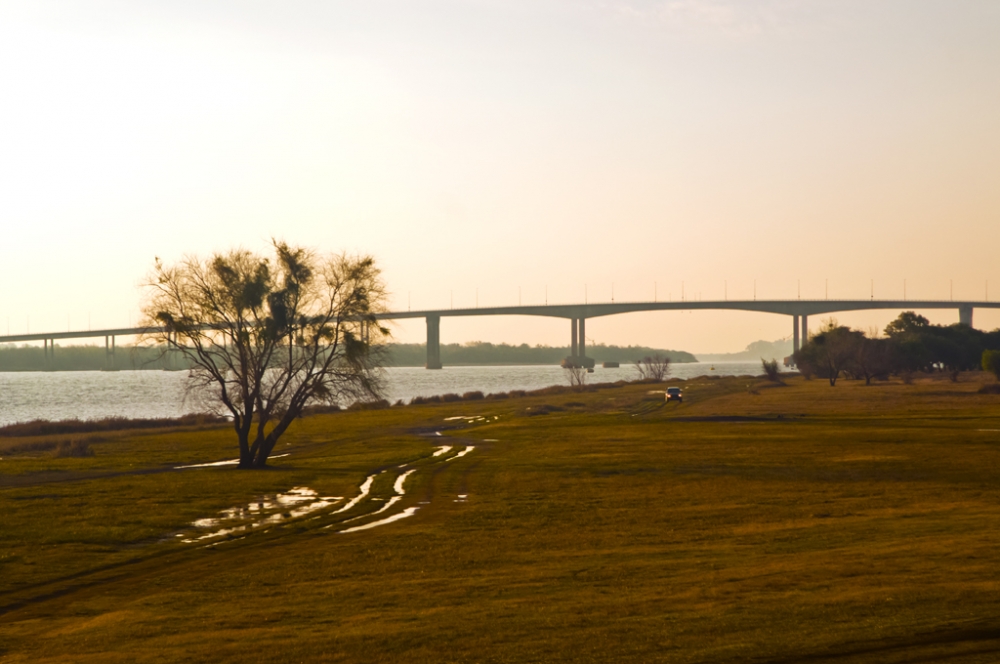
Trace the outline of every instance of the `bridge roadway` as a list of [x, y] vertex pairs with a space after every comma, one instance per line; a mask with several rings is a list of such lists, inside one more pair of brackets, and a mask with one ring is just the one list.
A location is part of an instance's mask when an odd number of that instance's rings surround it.
[[[440, 322], [442, 317], [474, 316], [519, 315], [565, 318], [571, 321], [571, 357], [586, 358], [585, 324], [587, 318], [637, 312], [683, 310], [735, 310], [788, 315], [793, 318], [793, 346], [796, 351], [808, 336], [808, 316], [863, 310], [900, 310], [953, 309], [958, 310], [959, 322], [972, 327], [974, 308], [1000, 308], [1000, 302], [982, 301], [898, 300], [750, 300], [643, 302], [623, 302], [468, 308], [379, 313], [375, 317], [381, 320], [425, 318], [427, 327], [427, 350], [426, 369], [442, 369], [440, 354]], [[85, 331], [53, 332], [0, 336], [0, 343], [43, 341], [47, 366], [54, 356], [55, 340], [95, 338], [104, 337], [109, 368], [114, 368], [115, 336], [132, 336], [162, 332], [162, 327], [136, 327]]]

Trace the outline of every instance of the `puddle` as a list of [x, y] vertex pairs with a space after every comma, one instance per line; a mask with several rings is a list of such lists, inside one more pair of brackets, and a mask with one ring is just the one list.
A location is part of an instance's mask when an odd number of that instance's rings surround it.
[[203, 468], [210, 467], [215, 467], [235, 465], [239, 465], [239, 459], [234, 459], [230, 460], [207, 463], [177, 466], [173, 468], [176, 469]]
[[193, 543], [204, 540], [220, 537], [231, 534], [245, 531], [247, 527], [245, 526], [238, 526], [233, 528], [223, 529], [206, 534], [199, 537], [182, 539], [182, 543]]
[[[210, 540], [208, 546], [241, 539], [252, 532], [267, 533], [275, 524], [287, 529], [289, 520], [312, 515], [308, 521], [343, 514], [369, 500], [359, 514], [339, 523], [331, 523], [323, 528], [328, 528], [385, 514], [386, 516], [362, 525], [347, 528], [337, 532], [347, 533], [370, 529], [412, 516], [420, 507], [409, 507], [395, 514], [389, 514], [406, 496], [406, 481], [419, 469], [404, 464], [397, 467], [401, 471], [392, 484], [393, 496], [372, 495], [375, 478], [388, 471], [384, 470], [368, 475], [359, 488], [358, 494], [338, 507], [345, 498], [338, 496], [320, 496], [317, 491], [309, 487], [297, 486], [281, 493], [260, 497], [245, 505], [220, 510], [217, 516], [198, 519], [191, 523], [194, 533], [176, 535], [183, 543], [195, 543]], [[455, 450], [454, 446], [443, 445], [436, 448], [431, 458], [437, 458], [436, 464], [465, 456], [476, 447], [467, 445], [452, 457], [444, 457]], [[186, 465], [177, 468], [194, 468], [238, 464], [238, 460]], [[462, 493], [455, 502], [464, 502], [468, 496]], [[430, 501], [421, 501], [420, 505], [430, 504]]]
[[[173, 469], [179, 469], [202, 468], [213, 467], [234, 466], [239, 464], [239, 459], [232, 459], [223, 461], [176, 466]], [[274, 459], [286, 457], [290, 455], [289, 453], [278, 455], [273, 455], [268, 458], [270, 459]]]
[[292, 518], [297, 518], [331, 506], [335, 503], [324, 499], [320, 499], [292, 510], [290, 513]]
[[381, 520], [339, 531], [338, 532], [342, 534], [361, 531], [373, 528], [400, 520], [411, 516], [420, 508], [416, 507], [409, 507], [399, 513]]
[[356, 505], [367, 496], [370, 490], [376, 476], [376, 473], [367, 477], [365, 481], [361, 486], [359, 495], [354, 498], [341, 508], [331, 513], [333, 514], [338, 514], [347, 511]]
[[372, 513], [362, 515], [348, 519], [343, 523], [347, 523], [383, 513], [389, 509], [393, 505], [402, 499], [402, 496], [395, 496], [388, 501], [378, 510]]
[[497, 439], [483, 439], [483, 442], [499, 442], [499, 440]]
[[404, 484], [409, 475], [411, 475], [416, 469], [411, 469], [399, 476], [396, 481], [394, 485], [394, 489], [396, 493], [400, 496], [405, 495]]
[[279, 504], [284, 505], [295, 505], [304, 502], [309, 502], [318, 500], [318, 493], [314, 490], [303, 487], [296, 487], [283, 494], [277, 494], [276, 499]]
[[206, 518], [202, 519], [199, 519], [193, 522], [191, 525], [197, 528], [208, 528], [217, 526], [221, 523], [221, 519], [211, 518]]
[[444, 418], [444, 421], [467, 420], [484, 419], [483, 416], [477, 415], [472, 415], [468, 416], [455, 416]]
[[224, 536], [281, 522], [287, 519], [300, 517], [332, 506], [344, 498], [331, 496], [321, 498], [315, 490], [307, 487], [294, 487], [286, 492], [266, 497], [243, 506], [220, 510], [219, 516], [194, 520], [191, 526], [199, 530], [218, 528], [228, 522], [245, 522], [201, 535], [182, 539], [185, 544]]
[[452, 461], [456, 459], [460, 458], [464, 456], [470, 452], [475, 449], [475, 446], [467, 446], [466, 448], [454, 456], [447, 459], [444, 461]]

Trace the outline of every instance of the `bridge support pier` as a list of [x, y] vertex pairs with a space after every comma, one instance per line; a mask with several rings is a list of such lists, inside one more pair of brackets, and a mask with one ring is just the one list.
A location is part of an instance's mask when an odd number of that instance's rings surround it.
[[442, 369], [442, 365], [440, 355], [440, 315], [426, 316], [427, 334], [426, 350], [427, 356], [425, 369]]
[[104, 371], [116, 371], [117, 369], [116, 365], [115, 348], [116, 347], [114, 335], [105, 336], [105, 348], [106, 354]]
[[593, 361], [586, 357], [586, 319], [582, 317], [578, 318], [571, 318], [571, 334], [570, 355], [563, 360], [561, 364], [562, 368], [581, 367], [591, 368], [595, 365]]
[[803, 347], [808, 341], [808, 315], [801, 315], [801, 337], [800, 342]]
[[565, 368], [576, 367], [582, 367], [591, 368], [595, 365], [593, 361], [586, 357], [586, 319], [582, 317], [578, 318], [571, 318], [571, 334], [570, 355], [562, 361], [561, 365]]
[[973, 306], [966, 305], [959, 307], [959, 322], [970, 327], [974, 326], [973, 325]]
[[798, 315], [793, 315], [793, 352], [798, 352], [800, 348], [800, 323]]

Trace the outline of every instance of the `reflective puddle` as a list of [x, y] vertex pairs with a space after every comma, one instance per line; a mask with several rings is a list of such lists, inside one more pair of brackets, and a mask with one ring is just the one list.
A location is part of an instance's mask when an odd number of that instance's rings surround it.
[[[187, 465], [175, 466], [174, 469], [208, 468], [213, 467], [235, 466], [239, 464], [239, 459], [221, 461]], [[282, 458], [289, 456], [289, 453], [278, 455], [273, 455], [267, 458], [272, 459]]]
[[[454, 446], [438, 446], [431, 455], [409, 465], [405, 464], [390, 470], [383, 470], [366, 477], [359, 487], [357, 495], [346, 501], [342, 496], [322, 496], [314, 489], [304, 486], [294, 487], [284, 492], [260, 497], [247, 504], [222, 510], [215, 516], [198, 519], [190, 523], [195, 532], [176, 535], [184, 544], [205, 543], [209, 546], [242, 538], [253, 532], [264, 532], [275, 526], [283, 526], [290, 520], [309, 516], [310, 520], [329, 519], [334, 522], [320, 526], [324, 528], [340, 528], [346, 524], [385, 515], [372, 521], [338, 530], [339, 534], [357, 532], [388, 524], [413, 515], [420, 507], [407, 507], [393, 514], [406, 495], [406, 483], [420, 470], [463, 457], [474, 450], [476, 446], [467, 446], [456, 454]], [[182, 466], [177, 468], [195, 468], [237, 464], [239, 460]], [[468, 496], [462, 493], [454, 502], [465, 502]], [[430, 502], [421, 501], [420, 506]], [[344, 514], [353, 510], [354, 514]]]
[[467, 446], [464, 450], [453, 456], [445, 460], [448, 461], [452, 461], [462, 457], [468, 454], [475, 449], [475, 446]]

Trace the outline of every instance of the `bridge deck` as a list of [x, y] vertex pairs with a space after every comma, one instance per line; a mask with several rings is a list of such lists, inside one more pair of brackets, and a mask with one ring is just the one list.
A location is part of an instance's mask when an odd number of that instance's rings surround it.
[[[386, 312], [377, 315], [377, 319], [390, 320], [417, 318], [431, 319], [435, 318], [465, 316], [521, 315], [581, 319], [636, 312], [682, 310], [724, 310], [760, 312], [796, 316], [808, 316], [848, 311], [893, 309], [904, 310], [931, 309], [954, 309], [969, 312], [967, 319], [971, 320], [971, 310], [977, 308], [1000, 308], [1000, 302], [985, 301], [923, 300], [870, 300], [752, 300], [641, 302], [581, 303], [576, 304], [536, 305]], [[144, 335], [163, 331], [156, 327], [134, 327], [79, 331], [47, 332], [0, 336], [0, 343]]]

